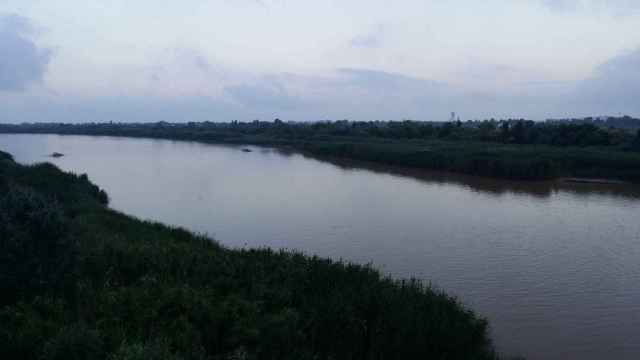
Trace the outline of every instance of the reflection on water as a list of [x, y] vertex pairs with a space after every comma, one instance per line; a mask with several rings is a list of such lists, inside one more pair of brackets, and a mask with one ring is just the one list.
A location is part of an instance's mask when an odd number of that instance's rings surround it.
[[557, 181], [516, 181], [475, 176], [439, 171], [435, 171], [388, 165], [340, 158], [316, 156], [308, 153], [302, 153], [288, 148], [256, 148], [263, 153], [276, 153], [286, 157], [298, 156], [330, 163], [346, 171], [352, 170], [357, 171], [364, 170], [379, 174], [386, 174], [411, 178], [430, 183], [456, 185], [478, 192], [482, 192], [499, 196], [505, 194], [521, 194], [544, 198], [549, 197], [558, 192], [566, 192], [585, 195], [596, 194], [615, 196], [620, 196], [626, 198], [640, 198], [640, 186], [634, 184], [614, 183], [608, 184], [600, 183]]
[[[44, 135], [0, 135], [0, 149], [13, 153], [19, 162], [51, 161], [67, 171], [84, 172], [111, 195], [113, 207], [142, 218], [152, 219], [210, 234], [227, 246], [290, 248], [329, 257], [364, 263], [370, 262], [392, 276], [421, 278], [454, 294], [490, 320], [497, 345], [504, 352], [525, 354], [529, 359], [561, 359], [640, 358], [640, 239], [640, 191], [636, 185], [575, 184], [555, 182], [514, 182], [375, 165], [341, 160], [322, 160], [292, 152], [255, 147], [243, 153], [242, 148], [160, 140]], [[46, 157], [55, 151], [67, 156], [55, 159]]]
[[[612, 196], [620, 196], [624, 198], [640, 198], [640, 186], [635, 184], [615, 183], [608, 184], [604, 183], [572, 182], [559, 180], [555, 181], [517, 181], [474, 176], [440, 171], [436, 171], [380, 164], [369, 162], [338, 158], [320, 157], [309, 154], [301, 154], [306, 157], [328, 162], [342, 169], [355, 171], [364, 170], [379, 174], [387, 174], [412, 178], [429, 183], [442, 184], [454, 184], [478, 192], [482, 192], [499, 196], [506, 194], [520, 194], [543, 198], [547, 198], [558, 192], [566, 192], [585, 195], [596, 194]], [[276, 152], [286, 156], [291, 156], [299, 154], [292, 150], [273, 149], [263, 148], [264, 152]]]

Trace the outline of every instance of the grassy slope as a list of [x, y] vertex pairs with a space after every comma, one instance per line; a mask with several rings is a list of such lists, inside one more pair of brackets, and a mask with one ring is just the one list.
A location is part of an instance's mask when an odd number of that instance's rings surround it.
[[496, 359], [487, 334], [487, 323], [446, 295], [411, 281], [391, 281], [370, 268], [291, 253], [268, 250], [228, 250], [206, 238], [159, 224], [140, 221], [106, 208], [106, 196], [85, 177], [64, 173], [51, 165], [21, 166], [14, 163], [7, 154], [0, 153], [0, 282], [3, 297], [0, 301], [0, 358], [45, 359], [207, 359]]

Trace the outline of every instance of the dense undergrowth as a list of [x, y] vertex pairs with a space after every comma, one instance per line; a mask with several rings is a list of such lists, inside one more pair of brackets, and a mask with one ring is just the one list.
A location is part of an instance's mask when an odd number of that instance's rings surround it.
[[82, 175], [63, 173], [51, 164], [27, 166], [17, 165], [8, 154], [0, 153], [0, 351], [1, 359], [421, 359], [497, 359], [488, 337], [487, 322], [445, 294], [414, 281], [396, 281], [383, 277], [371, 267], [348, 264], [290, 252], [267, 250], [231, 250], [220, 246], [210, 239], [159, 224], [141, 221], [106, 208], [107, 195]]
[[231, 123], [187, 123], [121, 124], [117, 123], [0, 125], [0, 132], [15, 133], [43, 133], [142, 137], [222, 143], [269, 145], [297, 149], [313, 155], [339, 157], [396, 165], [510, 179], [538, 180], [565, 177], [595, 177], [640, 182], [640, 130], [635, 133], [625, 129], [599, 127], [593, 124], [537, 123], [521, 120], [458, 123], [396, 122], [356, 122], [286, 123], [278, 120], [273, 122]]

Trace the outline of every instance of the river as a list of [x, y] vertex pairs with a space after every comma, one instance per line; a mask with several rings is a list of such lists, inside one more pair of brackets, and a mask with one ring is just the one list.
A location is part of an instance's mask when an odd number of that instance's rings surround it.
[[[91, 180], [109, 192], [111, 207], [137, 217], [175, 225], [209, 235], [228, 247], [267, 247], [293, 249], [312, 254], [361, 263], [370, 263], [392, 277], [417, 277], [458, 297], [461, 302], [489, 319], [494, 340], [500, 352], [535, 359], [640, 359], [640, 185], [565, 184], [556, 182], [514, 182], [338, 161], [327, 161], [268, 148], [225, 146], [163, 140], [101, 137], [41, 135], [0, 135], [0, 150], [11, 152], [19, 163], [50, 161], [66, 171], [88, 174]], [[47, 157], [55, 151], [66, 155], [59, 158]]]

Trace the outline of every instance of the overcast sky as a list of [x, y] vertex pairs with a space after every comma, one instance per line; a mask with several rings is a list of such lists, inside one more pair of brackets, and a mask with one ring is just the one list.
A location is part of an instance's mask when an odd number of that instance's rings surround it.
[[190, 0], [180, 1], [158, 0], [0, 0], [0, 122], [45, 121], [213, 121], [282, 119], [304, 121], [330, 119], [377, 120], [446, 120], [453, 110], [464, 119], [514, 117], [536, 118], [625, 114], [640, 116], [640, 0], [409, 0], [392, 2], [387, 0]]

